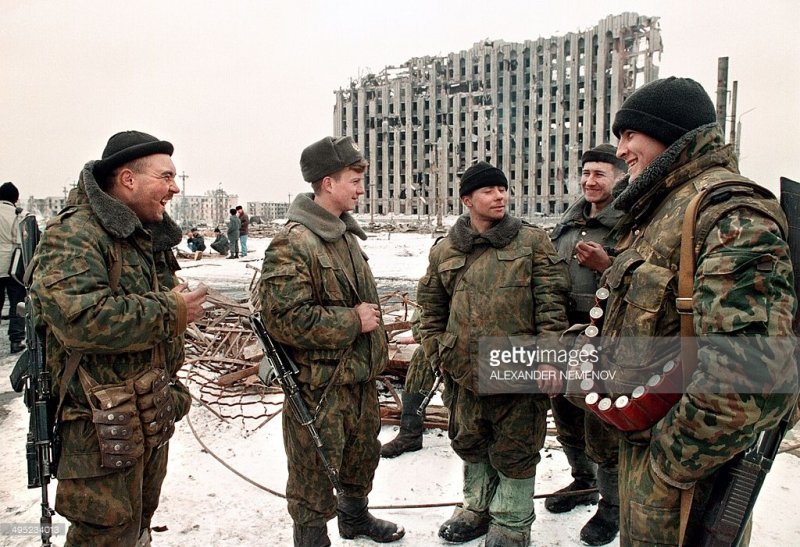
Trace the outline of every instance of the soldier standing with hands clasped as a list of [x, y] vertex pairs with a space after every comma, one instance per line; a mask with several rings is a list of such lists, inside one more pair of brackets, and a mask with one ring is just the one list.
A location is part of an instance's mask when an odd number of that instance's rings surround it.
[[100, 159], [86, 164], [64, 210], [48, 223], [36, 253], [31, 295], [36, 325], [44, 330], [47, 366], [53, 377], [53, 395], [61, 401], [58, 419], [62, 444], [57, 473], [58, 482], [55, 509], [71, 522], [65, 545], [127, 546], [150, 545], [150, 522], [159, 502], [161, 486], [166, 474], [169, 440], [174, 430], [174, 422], [188, 413], [191, 400], [187, 389], [175, 376], [183, 361], [184, 332], [188, 324], [202, 316], [206, 288], [190, 290], [173, 275], [178, 266], [170, 249], [183, 239], [180, 229], [165, 212], [166, 204], [177, 192], [171, 144], [135, 130], [112, 135]]
[[274, 340], [283, 343], [300, 369], [296, 380], [307, 406], [311, 410], [328, 460], [338, 471], [343, 490], [336, 495], [307, 428], [286, 407], [283, 416], [284, 444], [288, 462], [287, 502], [294, 525], [293, 535], [295, 547], [322, 547], [330, 545], [325, 522], [338, 515], [339, 534], [344, 538], [367, 537], [378, 542], [392, 542], [404, 536], [404, 527], [374, 517], [368, 510], [368, 496], [379, 460], [380, 415], [375, 379], [388, 363], [388, 351], [375, 282], [357, 239], [366, 240], [366, 235], [351, 214], [364, 190], [363, 173], [368, 165], [351, 137], [326, 137], [304, 148], [300, 160], [303, 179], [312, 184], [313, 193], [299, 194], [288, 211], [288, 224], [271, 242], [265, 254], [259, 290], [264, 324]]
[[544, 231], [506, 214], [508, 181], [502, 171], [486, 162], [479, 162], [466, 170], [461, 179], [460, 196], [469, 213], [460, 216], [447, 235], [431, 248], [427, 272], [419, 282], [417, 294], [422, 311], [419, 331], [426, 356], [446, 374], [450, 415], [448, 433], [454, 450], [464, 462], [463, 502], [440, 528], [439, 537], [451, 542], [466, 542], [486, 534], [486, 547], [526, 546], [529, 542], [531, 525], [535, 518], [533, 498], [535, 475], [546, 433], [547, 394], [556, 394], [561, 388], [560, 372], [549, 363], [538, 364], [540, 393], [481, 394], [478, 389], [479, 361], [478, 348], [482, 339], [510, 335], [549, 336], [558, 337], [567, 326], [566, 307], [570, 284], [566, 264], [557, 254]]

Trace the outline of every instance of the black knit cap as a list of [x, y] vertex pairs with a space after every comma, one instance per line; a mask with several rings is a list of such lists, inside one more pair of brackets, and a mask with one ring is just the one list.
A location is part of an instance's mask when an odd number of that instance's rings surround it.
[[162, 141], [151, 135], [141, 132], [132, 130], [117, 133], [110, 138], [102, 154], [102, 159], [94, 165], [94, 174], [99, 177], [107, 175], [118, 167], [136, 159], [156, 154], [166, 154], [172, 156], [174, 149], [173, 145], [166, 141]]
[[501, 170], [484, 161], [479, 161], [467, 169], [461, 177], [459, 197], [462, 197], [480, 188], [490, 186], [502, 186], [508, 189], [508, 182], [506, 177]]
[[632, 130], [641, 132], [669, 146], [686, 133], [701, 126], [716, 122], [716, 111], [711, 99], [699, 83], [689, 78], [671, 77], [650, 82], [637, 90], [625, 100], [615, 117], [612, 129], [615, 136], [619, 138], [623, 131]]
[[608, 163], [613, 165], [624, 172], [627, 172], [628, 166], [621, 158], [616, 157], [616, 147], [608, 143], [604, 143], [583, 153], [581, 160], [581, 164], [582, 166], [589, 162], [597, 162]]
[[307, 182], [314, 183], [351, 165], [364, 159], [359, 148], [350, 136], [342, 137], [326, 137], [306, 147], [301, 154], [300, 162], [303, 179]]

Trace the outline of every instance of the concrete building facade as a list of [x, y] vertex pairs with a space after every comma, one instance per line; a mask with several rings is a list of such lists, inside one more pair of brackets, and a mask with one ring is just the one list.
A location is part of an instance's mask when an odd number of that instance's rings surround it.
[[182, 228], [187, 229], [191, 227], [204, 225], [210, 227], [223, 226], [228, 222], [229, 210], [239, 205], [237, 194], [229, 194], [220, 187], [215, 190], [208, 191], [203, 195], [191, 195], [177, 194], [169, 203], [169, 214]]
[[579, 160], [584, 151], [603, 142], [616, 142], [610, 130], [613, 116], [624, 100], [638, 87], [659, 77], [654, 55], [662, 51], [658, 18], [628, 13], [607, 17], [585, 31], [515, 43], [498, 40], [475, 43], [471, 49], [439, 57], [415, 57], [399, 67], [388, 67], [377, 74], [368, 74], [335, 92], [334, 135], [352, 135], [371, 163], [365, 177], [366, 195], [357, 212], [378, 214], [435, 215], [462, 213], [459, 197], [459, 175], [473, 162], [485, 160], [501, 168], [509, 179], [510, 213], [527, 218], [539, 214], [561, 214], [579, 192]]
[[267, 222], [278, 219], [285, 219], [287, 216], [287, 212], [290, 204], [287, 202], [248, 202], [246, 207], [247, 212], [250, 217], [259, 217], [263, 222]]

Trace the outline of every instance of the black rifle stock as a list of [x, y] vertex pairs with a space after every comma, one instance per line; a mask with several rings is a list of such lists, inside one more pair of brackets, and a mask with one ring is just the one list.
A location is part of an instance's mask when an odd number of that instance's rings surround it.
[[[257, 336], [265, 352], [265, 357], [275, 374], [275, 377], [292, 409], [294, 415], [301, 424], [306, 427], [314, 441], [317, 454], [326, 470], [327, 475], [337, 492], [343, 492], [337, 469], [329, 462], [322, 449], [323, 443], [313, 423], [314, 419], [301, 396], [300, 390], [294, 378], [299, 371], [296, 365], [281, 344], [274, 342], [267, 332], [262, 320], [258, 314], [254, 314], [246, 321]], [[264, 380], [264, 376], [259, 374], [260, 379]]]
[[723, 468], [713, 487], [703, 519], [703, 536], [701, 544], [704, 547], [738, 547], [741, 543], [746, 525], [752, 513], [756, 501], [767, 474], [771, 468], [788, 425], [788, 417], [784, 417], [778, 426], [762, 433], [755, 445], [738, 456]]
[[442, 381], [442, 373], [437, 369], [435, 372], [435, 379], [433, 384], [430, 390], [425, 393], [425, 396], [416, 411], [417, 416], [424, 416], [426, 409], [439, 387]]
[[[26, 348], [18, 360], [10, 377], [12, 388], [17, 392], [22, 392], [24, 401], [29, 411], [29, 428], [26, 441], [27, 479], [28, 488], [42, 488], [40, 527], [42, 546], [51, 546], [52, 518], [54, 511], [49, 505], [48, 488], [51, 477], [55, 477], [58, 451], [58, 439], [55, 423], [55, 415], [56, 399], [51, 395], [52, 379], [46, 367], [42, 343], [33, 320], [31, 299], [27, 292], [30, 276], [26, 274], [25, 279], [19, 281], [26, 286], [26, 299], [18, 313], [25, 316]], [[22, 236], [22, 259], [27, 271], [39, 238], [39, 230], [34, 217], [30, 216], [19, 225]]]

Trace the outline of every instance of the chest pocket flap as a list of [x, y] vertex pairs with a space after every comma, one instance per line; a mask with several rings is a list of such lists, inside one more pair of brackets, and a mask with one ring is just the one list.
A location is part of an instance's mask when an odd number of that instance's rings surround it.
[[644, 260], [638, 252], [633, 249], [628, 249], [615, 258], [606, 276], [605, 281], [611, 289], [617, 289], [622, 282], [626, 274], [633, 269]]

